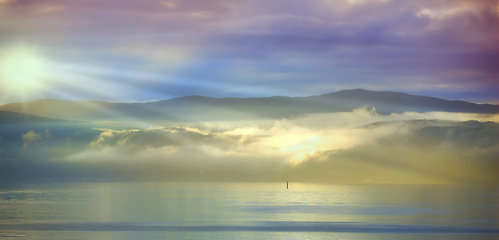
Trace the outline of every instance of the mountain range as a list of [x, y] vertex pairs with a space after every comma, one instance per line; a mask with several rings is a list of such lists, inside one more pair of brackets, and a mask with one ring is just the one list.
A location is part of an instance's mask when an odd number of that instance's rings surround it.
[[0, 181], [23, 181], [100, 179], [111, 180], [157, 179], [187, 181], [213, 180], [278, 181], [285, 179], [307, 182], [358, 183], [498, 183], [499, 125], [497, 121], [499, 105], [464, 102], [393, 92], [379, 92], [357, 89], [306, 97], [220, 98], [189, 96], [160, 101], [140, 103], [119, 103], [92, 101], [67, 101], [47, 99], [29, 102], [0, 105]]
[[159, 101], [139, 103], [120, 103], [97, 101], [73, 101], [45, 99], [30, 102], [12, 103], [0, 106], [0, 111], [6, 111], [29, 114], [48, 118], [74, 120], [96, 120], [105, 121], [109, 120], [186, 121], [213, 121], [257, 119], [273, 119], [290, 118], [313, 113], [348, 112], [356, 108], [367, 107], [375, 109], [377, 113], [382, 114], [409, 112], [429, 112], [434, 111], [451, 112], [484, 113], [494, 114], [499, 112], [499, 105], [489, 104], [480, 104], [462, 101], [453, 101], [432, 97], [412, 95], [397, 92], [379, 91], [372, 91], [360, 89], [355, 89], [314, 96], [302, 97], [290, 97], [280, 96], [256, 98], [216, 98], [201, 96], [188, 96]]

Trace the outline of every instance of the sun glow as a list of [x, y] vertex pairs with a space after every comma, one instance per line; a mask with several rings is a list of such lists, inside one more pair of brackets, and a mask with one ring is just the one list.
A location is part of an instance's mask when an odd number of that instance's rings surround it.
[[46, 80], [48, 72], [47, 69], [48, 62], [33, 48], [18, 46], [19, 47], [14, 47], [0, 53], [0, 82], [3, 93], [24, 95], [33, 94], [43, 86], [43, 82]]

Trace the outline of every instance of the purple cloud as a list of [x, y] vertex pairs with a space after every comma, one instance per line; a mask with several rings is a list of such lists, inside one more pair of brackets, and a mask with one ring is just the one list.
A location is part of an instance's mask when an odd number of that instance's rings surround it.
[[[387, 0], [289, 1], [282, 0], [268, 1], [188, 0], [126, 1], [37, 1], [5, 0], [0, 2], [0, 51], [15, 42], [40, 46], [53, 61], [96, 66], [117, 71], [124, 69], [160, 76], [167, 80], [158, 80], [124, 96], [117, 93], [110, 98], [124, 99], [131, 95], [135, 99], [146, 99], [149, 92], [165, 91], [164, 97], [192, 94], [229, 95], [243, 95], [247, 96], [275, 94], [306, 95], [356, 87], [449, 95], [445, 92], [466, 93], [458, 96], [467, 97], [499, 86], [499, 47], [499, 1], [444, 0], [404, 1]], [[120, 84], [136, 86], [140, 80], [121, 76], [100, 76], [107, 81], [116, 81]], [[491, 96], [490, 100], [496, 101], [499, 97]], [[162, 96], [154, 94], [154, 99]]]

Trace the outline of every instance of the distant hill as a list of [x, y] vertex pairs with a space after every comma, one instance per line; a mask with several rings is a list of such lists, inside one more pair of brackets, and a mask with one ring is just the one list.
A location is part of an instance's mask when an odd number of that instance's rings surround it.
[[62, 120], [50, 119], [51, 118], [40, 117], [30, 114], [14, 112], [4, 111], [0, 111], [0, 125], [9, 124], [22, 124], [37, 123], [35, 124], [44, 123], [51, 123], [62, 122]]
[[281, 96], [257, 98], [215, 98], [200, 96], [188, 96], [159, 101], [142, 103], [116, 103], [96, 101], [67, 101], [48, 99], [22, 103], [13, 103], [0, 106], [0, 111], [7, 111], [31, 114], [43, 117], [60, 119], [83, 120], [108, 120], [175, 121], [206, 121], [268, 119], [276, 119], [293, 117], [313, 113], [341, 112], [350, 111], [356, 108], [367, 106], [375, 108], [380, 114], [400, 113], [408, 111], [419, 112], [435, 111], [477, 113], [499, 113], [499, 105], [487, 104], [479, 104], [462, 101], [452, 101], [431, 97], [411, 95], [397, 92], [371, 91], [359, 89], [336, 92], [322, 95], [305, 97], [289, 97]]

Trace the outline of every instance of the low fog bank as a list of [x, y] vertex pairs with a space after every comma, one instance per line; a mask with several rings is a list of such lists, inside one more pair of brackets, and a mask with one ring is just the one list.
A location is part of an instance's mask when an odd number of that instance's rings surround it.
[[40, 119], [3, 121], [0, 125], [0, 180], [29, 180], [38, 181], [42, 179], [69, 180], [101, 179], [106, 180], [237, 181], [289, 181], [346, 183], [499, 183], [499, 178], [496, 173], [499, 168], [499, 132], [498, 115], [436, 112], [380, 115], [374, 109], [360, 108], [350, 112], [310, 114], [302, 117], [270, 120], [182, 123], [178, 122], [165, 125], [144, 127], [147, 123], [122, 125]]
[[386, 123], [369, 126], [370, 131], [382, 128], [391, 128], [392, 133], [375, 139], [369, 144], [363, 144], [352, 148], [322, 151], [316, 153], [309, 157], [298, 166], [289, 169], [287, 173], [288, 178], [300, 181], [355, 183], [488, 183], [495, 184], [499, 183], [499, 177], [496, 173], [499, 168], [499, 124], [492, 122], [467, 121], [463, 122], [448, 122], [417, 120], [418, 121], [395, 122]]

